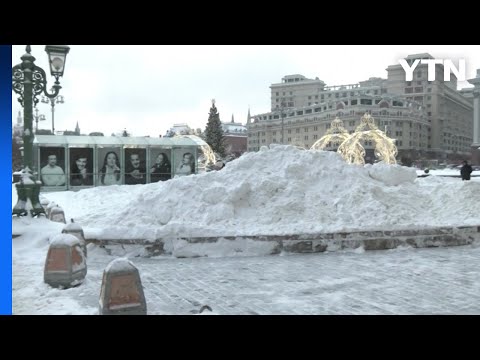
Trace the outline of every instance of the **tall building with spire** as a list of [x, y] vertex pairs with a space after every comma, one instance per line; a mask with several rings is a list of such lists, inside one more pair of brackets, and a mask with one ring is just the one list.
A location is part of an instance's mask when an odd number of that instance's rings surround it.
[[17, 120], [12, 129], [12, 137], [16, 139], [17, 143], [21, 140], [22, 140], [23, 132], [23, 118], [20, 110], [18, 113]]
[[243, 154], [247, 149], [247, 130], [246, 126], [239, 122], [235, 122], [234, 117], [234, 113], [232, 116], [231, 121], [227, 123], [222, 123], [222, 127], [224, 134], [226, 154], [231, 155], [237, 157]]
[[75, 129], [75, 133], [76, 135], [80, 135], [80, 130], [79, 126], [78, 121], [77, 121]]

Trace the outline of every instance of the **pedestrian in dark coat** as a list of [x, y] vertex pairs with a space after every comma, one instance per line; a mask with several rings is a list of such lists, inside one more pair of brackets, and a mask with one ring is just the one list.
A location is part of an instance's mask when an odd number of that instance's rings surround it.
[[460, 171], [461, 173], [462, 180], [470, 180], [470, 175], [472, 172], [472, 166], [467, 163], [469, 162], [465, 161], [464, 160], [463, 165]]

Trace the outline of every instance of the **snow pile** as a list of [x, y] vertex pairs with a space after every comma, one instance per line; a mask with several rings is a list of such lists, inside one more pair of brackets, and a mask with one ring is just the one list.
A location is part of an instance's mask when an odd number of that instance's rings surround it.
[[222, 236], [302, 233], [401, 228], [456, 225], [478, 225], [480, 209], [480, 182], [431, 182], [429, 178], [416, 179], [414, 169], [395, 165], [378, 164], [362, 166], [346, 164], [338, 153], [300, 150], [292, 146], [276, 145], [255, 153], [249, 153], [230, 163], [220, 171], [173, 179], [169, 181], [139, 186], [118, 186], [100, 187], [73, 192], [48, 193], [44, 195], [52, 201], [62, 204], [66, 215], [73, 218], [83, 227], [86, 237], [117, 239], [152, 239], [182, 236]]
[[383, 162], [380, 162], [373, 165], [373, 166], [369, 164], [365, 165], [369, 172], [370, 176], [374, 179], [381, 181], [387, 185], [393, 186], [408, 182], [412, 183], [416, 180], [417, 176], [416, 170], [413, 168], [409, 168], [398, 165], [390, 165]]

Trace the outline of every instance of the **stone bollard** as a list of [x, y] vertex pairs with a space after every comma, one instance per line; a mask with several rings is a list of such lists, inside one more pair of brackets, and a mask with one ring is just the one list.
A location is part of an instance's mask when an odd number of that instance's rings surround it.
[[103, 275], [102, 283], [99, 302], [99, 315], [147, 315], [146, 302], [140, 277], [138, 270], [132, 262], [125, 258], [118, 258], [109, 263], [105, 269]]
[[53, 208], [59, 206], [53, 201], [52, 201], [47, 205], [46, 210], [46, 215], [48, 219], [50, 219], [50, 215], [51, 211]]
[[69, 288], [80, 284], [84, 281], [87, 271], [86, 259], [83, 252], [79, 239], [70, 234], [57, 234], [52, 240], [48, 251], [44, 269], [44, 282], [53, 287], [58, 287]]
[[61, 207], [57, 206], [55, 206], [50, 210], [49, 219], [50, 220], [56, 222], [62, 222], [66, 224], [65, 218], [64, 211]]
[[44, 198], [43, 197], [40, 201], [41, 206], [46, 209], [47, 209], [47, 208], [50, 203], [50, 201], [48, 199]]
[[75, 224], [73, 219], [71, 219], [71, 223], [67, 224], [62, 230], [63, 235], [64, 234], [70, 234], [74, 236], [78, 239], [79, 239], [82, 249], [84, 252], [86, 258], [87, 256], [87, 246], [83, 230], [81, 226], [76, 223]]

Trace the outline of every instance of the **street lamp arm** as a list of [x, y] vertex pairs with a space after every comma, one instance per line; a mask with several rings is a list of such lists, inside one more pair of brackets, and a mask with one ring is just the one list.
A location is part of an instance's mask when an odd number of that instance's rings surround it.
[[54, 93], [50, 94], [47, 91], [47, 85], [46, 74], [44, 70], [38, 66], [34, 65], [33, 72], [33, 100], [35, 105], [39, 102], [38, 95], [44, 94], [47, 98], [53, 99], [58, 96], [59, 92], [62, 87], [56, 83], [52, 88]]

